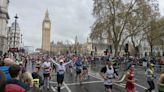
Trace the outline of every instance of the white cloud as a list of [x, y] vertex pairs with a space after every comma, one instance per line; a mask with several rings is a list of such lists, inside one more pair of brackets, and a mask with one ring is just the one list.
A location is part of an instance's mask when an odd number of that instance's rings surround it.
[[90, 27], [93, 23], [93, 18], [91, 14], [92, 12], [92, 0], [42, 0], [44, 1], [36, 0], [11, 0], [10, 2], [9, 9], [9, 13], [11, 18], [10, 21], [11, 23], [14, 19], [14, 15], [17, 13], [19, 17], [18, 21], [23, 34], [23, 40], [25, 45], [30, 45], [35, 47], [41, 47], [42, 25], [42, 23], [46, 9], [50, 10], [49, 11], [51, 21], [52, 25], [51, 32], [52, 33], [51, 37], [54, 42], [61, 41], [65, 42], [66, 40], [70, 40], [70, 42], [73, 42], [74, 39], [76, 35], [77, 35], [80, 42], [82, 42], [86, 41], [86, 38], [90, 32]]
[[[76, 35], [77, 35], [80, 42], [82, 42], [86, 41], [87, 37], [89, 36], [90, 30], [90, 26], [93, 24], [94, 20], [92, 16], [93, 2], [93, 0], [10, 0], [9, 8], [10, 20], [10, 24], [14, 19], [14, 15], [17, 13], [19, 17], [18, 21], [23, 34], [23, 40], [25, 45], [30, 45], [35, 47], [36, 48], [41, 47], [42, 25], [42, 23], [46, 9], [50, 10], [49, 11], [51, 21], [52, 25], [51, 34], [52, 32], [51, 39], [55, 41], [53, 42], [61, 41], [65, 42], [66, 40], [70, 40], [70, 42], [75, 42], [73, 41]], [[159, 0], [160, 10], [161, 14], [164, 15], [164, 0]]]
[[164, 0], [158, 0], [159, 2], [159, 7], [161, 15], [164, 16]]

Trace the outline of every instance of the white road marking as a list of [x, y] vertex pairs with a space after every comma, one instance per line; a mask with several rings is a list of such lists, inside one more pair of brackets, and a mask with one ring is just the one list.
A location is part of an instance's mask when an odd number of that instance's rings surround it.
[[[51, 86], [51, 88], [53, 92], [57, 91], [56, 88], [57, 90], [57, 86], [55, 87]], [[62, 86], [61, 89], [64, 89], [65, 87], [66, 86]]]
[[68, 85], [65, 84], [67, 83], [63, 82], [63, 84], [67, 90], [68, 92], [72, 92], [70, 88], [69, 89]]
[[55, 92], [56, 90], [52, 85], [51, 87], [52, 91]]
[[[120, 87], [125, 88], [125, 85], [127, 84], [122, 84], [114, 83], [115, 85]], [[93, 77], [98, 79], [103, 80], [103, 79], [90, 73], [88, 74]], [[148, 89], [145, 87], [135, 83], [135, 85], [136, 85], [144, 89]], [[136, 92], [138, 92], [137, 89]], [[121, 81], [122, 81], [122, 80], [121, 79]]]
[[49, 83], [54, 84], [56, 84], [58, 82], [50, 81], [49, 82]]
[[[95, 83], [102, 83], [104, 81], [89, 81], [87, 82], [82, 82], [82, 84], [86, 84]], [[71, 83], [67, 84], [68, 86], [73, 85], [80, 85], [80, 83]]]
[[120, 87], [124, 88], [126, 87], [120, 84], [114, 83], [116, 85]]
[[144, 89], [148, 89], [147, 88], [143, 86], [136, 83], [135, 84], [135, 85]]
[[94, 74], [89, 73], [89, 76], [93, 77], [97, 79], [103, 80], [103, 79], [97, 76], [92, 75]]

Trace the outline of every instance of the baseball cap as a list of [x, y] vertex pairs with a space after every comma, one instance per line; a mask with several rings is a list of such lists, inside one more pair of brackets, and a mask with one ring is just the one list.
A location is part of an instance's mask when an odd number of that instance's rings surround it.
[[62, 63], [65, 61], [62, 59], [60, 59], [59, 62]]

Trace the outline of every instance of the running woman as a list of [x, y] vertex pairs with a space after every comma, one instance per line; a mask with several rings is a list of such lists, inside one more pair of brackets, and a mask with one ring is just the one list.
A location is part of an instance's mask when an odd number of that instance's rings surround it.
[[57, 78], [58, 88], [58, 92], [60, 92], [60, 88], [62, 85], [64, 80], [64, 76], [66, 69], [66, 65], [70, 64], [71, 62], [72, 64], [72, 60], [71, 60], [68, 62], [64, 63], [64, 60], [62, 59], [59, 60], [59, 63], [58, 63], [52, 59], [51, 60], [56, 66]]
[[88, 61], [85, 55], [83, 62], [83, 66], [82, 79], [85, 80], [89, 78], [88, 71], [88, 65], [89, 67]]
[[135, 92], [135, 85], [134, 72], [134, 65], [131, 64], [130, 66], [129, 64], [128, 71], [125, 78], [127, 82], [126, 81], [126, 86], [127, 92]]
[[118, 81], [118, 76], [112, 64], [112, 59], [108, 58], [106, 61], [106, 66], [105, 66], [101, 69], [100, 74], [104, 80], [104, 84], [106, 91], [107, 92], [112, 92], [112, 85], [117, 79]]
[[47, 87], [48, 91], [49, 89], [49, 83], [51, 70], [51, 63], [49, 58], [47, 58], [47, 59], [42, 65], [43, 70], [44, 82], [44, 87]]

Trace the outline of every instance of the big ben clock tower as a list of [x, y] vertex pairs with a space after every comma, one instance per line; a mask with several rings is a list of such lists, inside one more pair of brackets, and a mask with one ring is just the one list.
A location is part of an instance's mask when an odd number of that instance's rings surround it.
[[51, 30], [50, 32], [51, 28], [51, 22], [49, 18], [48, 9], [45, 14], [45, 17], [42, 24], [42, 50], [43, 52], [47, 52], [48, 51], [49, 53], [50, 49], [50, 38], [51, 34], [50, 36]]

